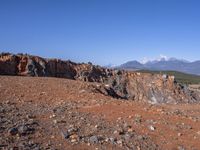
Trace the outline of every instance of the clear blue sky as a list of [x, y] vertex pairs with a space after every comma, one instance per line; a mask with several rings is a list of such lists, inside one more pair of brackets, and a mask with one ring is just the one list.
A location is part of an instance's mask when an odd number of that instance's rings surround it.
[[55, 57], [65, 59], [70, 59], [79, 62], [86, 62], [90, 61], [96, 64], [105, 65], [110, 63], [115, 64], [119, 64], [131, 60], [140, 60], [145, 57], [152, 58], [159, 56], [161, 54], [170, 57], [185, 58], [183, 59], [194, 60], [200, 59], [200, 0], [0, 0], [0, 51], [8, 51], [14, 53], [22, 52], [47, 57]]

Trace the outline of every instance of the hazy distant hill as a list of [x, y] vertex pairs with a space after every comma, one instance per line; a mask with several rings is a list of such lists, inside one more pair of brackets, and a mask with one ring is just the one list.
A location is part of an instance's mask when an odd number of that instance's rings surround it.
[[149, 61], [143, 64], [137, 61], [130, 61], [119, 66], [117, 68], [132, 70], [139, 70], [146, 69], [144, 70], [162, 71], [169, 70], [173, 71], [177, 71], [191, 74], [200, 75], [200, 61], [191, 62], [184, 60], [174, 59], [176, 58], [164, 59], [164, 58], [160, 60], [150, 61]]
[[145, 66], [137, 61], [130, 61], [126, 63], [119, 66], [119, 68], [128, 69], [132, 70], [145, 69]]

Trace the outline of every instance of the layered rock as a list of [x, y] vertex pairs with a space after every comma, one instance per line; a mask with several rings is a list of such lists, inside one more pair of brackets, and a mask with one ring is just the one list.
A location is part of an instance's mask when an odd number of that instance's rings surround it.
[[159, 103], [168, 103], [191, 102], [195, 102], [200, 100], [199, 96], [185, 87], [179, 84], [177, 84], [173, 76], [161, 75], [155, 75], [144, 73], [140, 73], [107, 69], [103, 68], [99, 66], [95, 66], [90, 63], [88, 64], [80, 64], [74, 63], [70, 61], [64, 61], [57, 59], [45, 59], [40, 57], [20, 54], [14, 55], [8, 53], [0, 54], [0, 75], [11, 75], [32, 76], [55, 77], [65, 78], [70, 79], [79, 80], [89, 82], [98, 82], [99, 84], [95, 88], [95, 90], [102, 93], [106, 95], [112, 96], [116, 98], [120, 98], [129, 100], [142, 101], [146, 101], [150, 102], [154, 104]]

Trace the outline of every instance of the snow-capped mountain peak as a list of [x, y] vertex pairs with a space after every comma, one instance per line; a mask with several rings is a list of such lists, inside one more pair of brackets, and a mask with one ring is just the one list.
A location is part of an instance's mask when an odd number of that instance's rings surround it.
[[161, 61], [168, 61], [170, 58], [166, 56], [161, 54], [159, 57], [155, 58], [151, 59], [153, 58], [149, 58], [145, 57], [141, 60], [143, 61], [140, 61], [141, 64], [152, 63], [158, 62]]
[[174, 57], [170, 57], [163, 55], [161, 55], [157, 58], [153, 59], [149, 59], [145, 57], [141, 62], [140, 60], [140, 63], [145, 65], [146, 64], [154, 64], [160, 62], [164, 62], [177, 61], [187, 63], [189, 63], [189, 61], [182, 59], [178, 59]]
[[183, 59], [179, 59], [172, 57], [168, 57], [164, 55], [160, 55], [159, 57], [155, 59], [151, 59], [145, 58], [141, 61], [140, 62], [134, 61], [130, 61], [119, 66], [119, 68], [133, 70], [140, 70], [144, 69], [149, 70], [167, 70], [183, 72], [191, 74], [194, 74], [199, 75], [200, 73], [200, 61], [191, 62]]

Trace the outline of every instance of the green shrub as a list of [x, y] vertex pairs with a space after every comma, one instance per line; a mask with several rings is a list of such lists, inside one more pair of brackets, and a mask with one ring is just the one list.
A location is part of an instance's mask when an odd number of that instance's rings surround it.
[[142, 70], [138, 71], [141, 72], [147, 73], [158, 74], [164, 74], [171, 75], [175, 76], [175, 80], [179, 83], [184, 84], [188, 84], [186, 85], [191, 84], [200, 84], [200, 76], [188, 74], [180, 72], [174, 71], [158, 71]]

